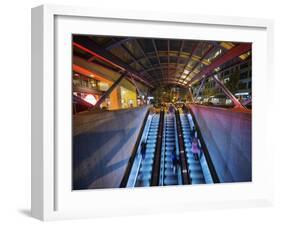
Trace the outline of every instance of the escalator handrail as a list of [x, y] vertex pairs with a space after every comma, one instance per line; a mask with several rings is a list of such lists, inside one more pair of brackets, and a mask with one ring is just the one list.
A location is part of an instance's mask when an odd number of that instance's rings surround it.
[[160, 113], [160, 116], [158, 129], [156, 145], [152, 169], [152, 174], [150, 184], [152, 186], [158, 186], [159, 184], [160, 172], [161, 160], [162, 144], [163, 134], [164, 116], [164, 112], [163, 109]]
[[185, 153], [186, 153], [185, 149], [185, 145], [183, 139], [182, 127], [180, 118], [178, 109], [175, 113], [176, 119], [177, 132], [178, 138], [178, 142], [180, 154], [180, 161], [182, 173], [182, 183], [185, 184], [191, 184], [191, 179], [189, 174], [187, 157]]

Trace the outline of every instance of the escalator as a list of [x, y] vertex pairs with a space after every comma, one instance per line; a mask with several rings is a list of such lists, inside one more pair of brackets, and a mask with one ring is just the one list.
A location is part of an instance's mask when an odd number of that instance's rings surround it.
[[185, 147], [186, 157], [187, 159], [189, 176], [191, 180], [191, 184], [206, 184], [202, 168], [200, 163], [200, 159], [195, 159], [195, 158], [192, 152], [192, 143], [191, 128], [190, 123], [186, 115], [182, 114], [181, 113], [180, 118], [180, 119], [182, 127], [182, 131]]
[[[202, 140], [200, 131], [197, 127], [196, 121], [193, 122], [192, 114], [180, 114], [178, 109], [175, 114], [165, 115], [163, 111], [159, 114], [150, 114], [144, 121], [144, 127], [139, 136], [136, 146], [136, 150], [132, 158], [131, 165], [128, 169], [126, 174], [124, 174], [129, 176], [123, 178], [122, 183], [120, 187], [138, 187], [159, 186], [163, 186], [187, 184], [199, 184], [220, 183], [217, 178], [215, 169], [213, 165], [208, 151], [205, 146], [204, 140]], [[195, 137], [198, 144], [198, 158], [195, 157], [192, 151], [192, 136]], [[146, 143], [145, 150], [145, 155], [142, 157], [141, 149], [142, 143]], [[176, 159], [176, 164], [174, 164], [173, 159]], [[194, 134], [191, 133], [194, 128]]]
[[177, 154], [177, 146], [175, 122], [175, 118], [174, 115], [166, 115], [165, 118], [163, 136], [162, 154], [161, 159], [162, 157], [161, 164], [161, 176], [160, 185], [175, 185], [179, 184], [178, 179], [178, 167], [177, 165], [174, 169], [173, 164], [173, 155]]
[[154, 157], [156, 148], [157, 137], [158, 133], [159, 122], [160, 116], [158, 115], [154, 115], [151, 120], [151, 121], [145, 142], [146, 142], [146, 147], [145, 158], [141, 160], [137, 178], [135, 186], [138, 187], [143, 187], [150, 186], [152, 174], [153, 162]]

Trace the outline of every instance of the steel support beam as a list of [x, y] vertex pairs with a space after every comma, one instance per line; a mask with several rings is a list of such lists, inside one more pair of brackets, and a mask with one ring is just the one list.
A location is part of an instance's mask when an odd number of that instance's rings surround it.
[[194, 98], [192, 92], [191, 87], [189, 87], [188, 90], [189, 93], [191, 98], [192, 103], [194, 103]]
[[195, 99], [197, 99], [202, 88], [205, 82], [206, 78], [205, 76], [203, 79], [204, 80], [202, 80], [200, 85], [196, 93]]
[[94, 107], [92, 108], [99, 108], [100, 106], [111, 93], [122, 80], [126, 75], [125, 73], [121, 74], [120, 76], [112, 85], [99, 99], [96, 103]]
[[155, 54], [157, 58], [160, 68], [163, 79], [164, 77], [163, 69], [161, 67], [161, 63], [158, 51], [156, 44], [154, 39], [152, 39], [152, 42]]
[[222, 56], [215, 60], [210, 65], [206, 67], [202, 70], [187, 83], [187, 85], [192, 85], [195, 81], [200, 80], [201, 80], [204, 75], [207, 77], [209, 73], [213, 72], [214, 69], [222, 65], [232, 59], [239, 56], [248, 51], [251, 50], [252, 45], [248, 43], [242, 43], [244, 44], [240, 44], [234, 47], [228, 51]]
[[[120, 44], [121, 48], [126, 51], [126, 52], [131, 58], [134, 62], [143, 68], [143, 71], [147, 70], [146, 69], [146, 68], [142, 63], [137, 61], [135, 57], [127, 47], [122, 44]], [[147, 72], [144, 73], [147, 73], [145, 74], [152, 78], [152, 75]]]
[[138, 72], [136, 71], [121, 60], [117, 57], [113, 55], [109, 52], [96, 44], [89, 38], [87, 36], [81, 35], [77, 35], [73, 37], [73, 45], [77, 47], [106, 62], [110, 64], [123, 71], [127, 71], [127, 72], [131, 73], [134, 78], [135, 79], [141, 82], [147, 86], [151, 88], [153, 88], [153, 87], [150, 83], [139, 76]]
[[122, 44], [126, 42], [131, 40], [133, 38], [125, 38], [119, 41], [115, 41], [114, 39], [114, 43], [110, 44], [106, 47], [106, 50], [111, 50], [113, 48], [118, 47]]
[[177, 79], [180, 80], [180, 79], [189, 63], [192, 58], [192, 56], [198, 47], [200, 43], [199, 41], [194, 47], [193, 45], [192, 52], [191, 50], [190, 55], [187, 61], [186, 60], [186, 64], [184, 65], [182, 73], [179, 73], [182, 75]]
[[[158, 63], [157, 66], [150, 67], [145, 70], [140, 71], [139, 73], [142, 74], [145, 72], [147, 72], [155, 70], [159, 70], [168, 68], [168, 64], [166, 63], [161, 63], [159, 67]], [[180, 70], [184, 67], [179, 65], [178, 65], [174, 63], [171, 63], [169, 66], [170, 69], [179, 70]]]
[[[178, 62], [179, 58], [188, 59], [189, 59], [189, 54], [190, 54], [189, 52], [181, 51], [181, 52], [180, 56], [174, 56], [176, 55], [178, 51], [169, 51], [171, 52], [169, 53], [173, 52], [175, 55], [172, 57], [176, 57]], [[144, 59], [157, 58], [157, 56], [156, 56], [154, 51], [152, 52], [148, 52], [146, 53], [146, 57], [144, 56], [142, 56], [138, 58], [135, 59], [138, 61], [140, 61]], [[159, 57], [164, 57], [168, 55], [160, 52], [158, 54]], [[187, 55], [185, 56], [181, 56], [182, 54]], [[130, 62], [130, 64], [134, 63], [135, 62]]]
[[212, 76], [215, 81], [219, 86], [225, 94], [227, 96], [231, 99], [235, 106], [235, 107], [240, 108], [246, 109], [245, 108], [229, 90], [225, 86], [218, 78], [217, 75], [214, 75]]
[[157, 79], [152, 82], [166, 84], [172, 84], [180, 86], [184, 88], [187, 88], [182, 84], [176, 79], [175, 79], [169, 78], [171, 79]]
[[183, 85], [177, 82], [167, 81], [162, 81], [164, 82], [160, 82], [164, 85], [172, 85], [180, 87], [184, 89], [185, 89], [187, 88]]
[[186, 81], [189, 76], [197, 67], [201, 62], [202, 64], [202, 62], [204, 59], [214, 47], [215, 46], [210, 46], [212, 47], [208, 48], [207, 52], [206, 50], [205, 52], [200, 59], [193, 67], [186, 76], [187, 77], [183, 80]]

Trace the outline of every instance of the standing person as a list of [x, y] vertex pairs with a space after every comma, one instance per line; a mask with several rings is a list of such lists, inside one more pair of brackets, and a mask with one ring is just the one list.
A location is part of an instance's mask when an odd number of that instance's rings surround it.
[[191, 129], [191, 137], [192, 139], [195, 138], [195, 130], [194, 125]]
[[142, 141], [141, 145], [141, 149], [142, 161], [145, 157], [146, 151], [146, 142], [144, 141]]
[[198, 145], [197, 139], [194, 137], [192, 139], [192, 151], [194, 158], [194, 159], [198, 161], [199, 160], [199, 156], [198, 155], [200, 151]]
[[173, 171], [174, 175], [176, 172], [178, 162], [175, 149], [172, 151], [172, 157]]
[[169, 106], [168, 112], [169, 110], [169, 115], [172, 116], [175, 110], [173, 104], [172, 106], [172, 102]]
[[182, 109], [183, 113], [186, 114], [187, 112], [187, 108], [185, 104], [183, 104]]

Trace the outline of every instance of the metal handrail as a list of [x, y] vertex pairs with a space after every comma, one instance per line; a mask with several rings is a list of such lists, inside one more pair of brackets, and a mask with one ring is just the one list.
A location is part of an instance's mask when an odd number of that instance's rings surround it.
[[156, 147], [153, 164], [151, 182], [151, 186], [158, 186], [159, 182], [160, 170], [161, 152], [162, 147], [163, 129], [164, 113], [163, 109], [160, 113], [159, 125], [158, 130], [157, 140]]
[[183, 140], [182, 127], [180, 118], [178, 109], [175, 114], [176, 118], [177, 130], [178, 134], [178, 140], [180, 152], [180, 161], [182, 173], [182, 180], [183, 184], [191, 184], [191, 181], [188, 169], [188, 163], [187, 158], [185, 152], [185, 145]]

